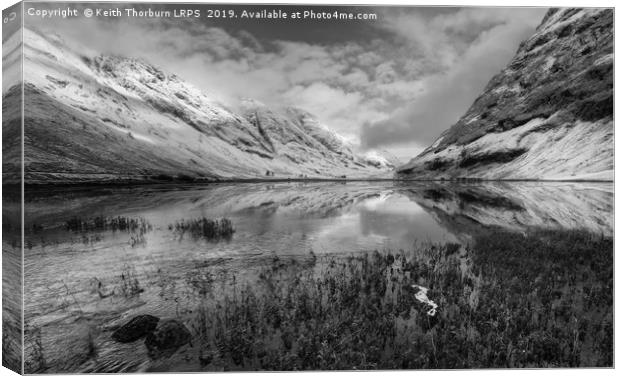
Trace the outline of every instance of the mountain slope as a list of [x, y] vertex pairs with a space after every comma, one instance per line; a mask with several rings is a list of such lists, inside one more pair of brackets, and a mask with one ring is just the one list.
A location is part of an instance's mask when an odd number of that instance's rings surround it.
[[[346, 177], [365, 177], [388, 172], [386, 166], [376, 166], [355, 155], [335, 133], [308, 114], [299, 112], [266, 110], [270, 115], [254, 119], [255, 113], [237, 113], [173, 74], [168, 74], [140, 59], [87, 54], [70, 47], [59, 38], [26, 29], [24, 33], [25, 169], [27, 183], [127, 180], [168, 180], [174, 178], [216, 180], [221, 179], [271, 177], [279, 178], [304, 177], [323, 178]], [[17, 95], [15, 90], [8, 90], [4, 95], [6, 101]], [[3, 126], [8, 129], [20, 125], [7, 120]]]
[[533, 36], [521, 44], [514, 58], [504, 70], [492, 79], [464, 116], [441, 136], [432, 146], [403, 166], [397, 168], [396, 177], [408, 179], [471, 178], [496, 179], [578, 179], [613, 180], [613, 9], [552, 9], [547, 14]]

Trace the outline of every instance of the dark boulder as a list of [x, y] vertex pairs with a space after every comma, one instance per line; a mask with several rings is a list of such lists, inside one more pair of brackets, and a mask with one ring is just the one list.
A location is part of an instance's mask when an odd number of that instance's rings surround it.
[[112, 338], [119, 342], [125, 343], [134, 341], [152, 332], [157, 326], [160, 319], [157, 317], [150, 315], [140, 315], [133, 318], [128, 322], [119, 328], [112, 334]]
[[145, 344], [148, 350], [149, 357], [155, 359], [171, 355], [180, 347], [190, 342], [191, 338], [191, 334], [184, 324], [174, 319], [170, 319], [168, 320], [162, 320], [154, 331], [149, 334], [148, 335], [145, 340]]

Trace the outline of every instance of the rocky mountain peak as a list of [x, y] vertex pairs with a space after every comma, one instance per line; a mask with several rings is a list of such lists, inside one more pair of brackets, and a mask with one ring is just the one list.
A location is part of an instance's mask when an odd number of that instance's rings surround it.
[[[613, 169], [612, 151], [613, 125], [613, 9], [552, 9], [546, 15], [534, 35], [521, 44], [515, 56], [505, 69], [490, 80], [485, 89], [459, 121], [440, 136], [438, 140], [420, 155], [398, 170], [398, 176], [410, 178], [454, 178], [463, 177], [493, 179], [554, 179], [609, 178]], [[578, 143], [585, 141], [593, 148], [584, 150]]]

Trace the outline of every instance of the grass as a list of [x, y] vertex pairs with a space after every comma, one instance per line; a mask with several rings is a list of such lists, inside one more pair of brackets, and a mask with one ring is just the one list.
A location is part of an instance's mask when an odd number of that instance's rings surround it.
[[169, 225], [168, 228], [181, 238], [188, 232], [194, 239], [204, 239], [212, 241], [223, 240], [230, 240], [235, 232], [232, 222], [228, 218], [216, 219], [203, 218], [187, 220], [183, 219], [174, 223]]
[[[95, 279], [93, 286], [105, 300], [113, 290], [115, 295], [131, 300], [149, 288], [162, 288], [161, 299], [175, 306], [176, 318], [188, 326], [193, 337], [191, 346], [165, 361], [173, 371], [180, 361], [194, 371], [264, 370], [269, 371], [321, 370], [426, 369], [589, 367], [612, 367], [613, 361], [613, 239], [580, 231], [534, 230], [514, 233], [501, 230], [489, 230], [475, 235], [471, 246], [452, 244], [426, 244], [409, 251], [355, 253], [349, 256], [274, 257], [268, 263], [249, 271], [250, 277], [242, 277], [216, 265], [203, 267], [186, 275], [182, 286], [164, 271], [158, 270], [159, 283], [141, 286], [134, 267], [124, 265], [112, 291]], [[47, 360], [42, 351], [40, 333], [31, 332], [27, 354], [28, 369], [55, 369], [57, 359]], [[100, 331], [90, 330], [84, 334], [86, 359], [93, 358], [96, 364], [107, 350], [94, 344], [108, 343], [97, 339]], [[435, 315], [428, 315], [429, 306], [416, 298], [414, 284], [428, 288], [427, 296], [439, 306]], [[66, 305], [80, 307], [76, 298], [65, 285]], [[191, 232], [189, 223], [202, 223], [195, 221], [182, 221], [178, 231]], [[136, 360], [112, 358], [110, 364]], [[202, 236], [202, 227], [198, 226], [198, 236]]]
[[100, 299], [105, 299], [112, 296], [121, 296], [127, 298], [132, 298], [139, 295], [144, 292], [144, 288], [141, 285], [138, 278], [138, 273], [133, 265], [124, 264], [121, 269], [119, 274], [113, 282], [112, 286], [106, 286], [99, 278], [93, 277], [89, 282], [91, 293], [99, 295]]
[[135, 267], [125, 264], [123, 268], [119, 277], [118, 284], [118, 290], [121, 295], [127, 298], [133, 297], [140, 294], [145, 291], [140, 285]]
[[152, 226], [148, 221], [141, 217], [135, 218], [121, 216], [111, 217], [99, 216], [85, 219], [80, 217], [73, 217], [65, 222], [65, 228], [70, 231], [84, 233], [84, 232], [99, 231], [114, 231], [136, 232], [145, 233], [152, 230]]
[[[98, 216], [85, 218], [74, 216], [64, 222], [64, 229], [68, 231], [76, 234], [76, 238], [71, 240], [71, 242], [80, 242], [85, 245], [92, 245], [103, 240], [104, 236], [103, 232], [109, 231], [114, 232], [123, 232], [129, 234], [128, 243], [132, 248], [139, 246], [144, 246], [147, 242], [145, 235], [154, 229], [149, 221], [141, 217], [109, 216]], [[58, 245], [59, 241], [53, 237], [49, 238], [49, 234], [44, 234], [49, 230], [54, 231], [54, 227], [46, 227], [38, 223], [33, 223], [25, 228], [27, 235], [25, 239], [25, 245], [29, 250], [38, 244], [44, 247], [47, 245]]]
[[101, 234], [97, 233], [103, 231], [122, 232], [126, 232], [130, 234], [128, 244], [133, 248], [139, 246], [143, 246], [147, 243], [145, 234], [153, 229], [152, 225], [145, 219], [141, 217], [134, 218], [121, 216], [112, 217], [96, 216], [98, 217], [87, 218], [73, 217], [65, 222], [65, 227], [68, 231], [75, 232], [80, 234], [82, 243], [86, 245], [95, 243], [102, 240]]
[[[456, 245], [431, 245], [409, 253], [376, 253], [346, 258], [323, 259], [315, 268], [301, 267], [299, 263], [282, 264], [282, 260], [260, 272], [258, 283], [250, 283], [227, 294], [216, 289], [205, 299], [191, 319], [191, 326], [198, 340], [200, 363], [204, 370], [295, 370], [469, 368], [613, 366], [612, 239], [579, 232], [537, 231], [523, 234], [495, 231], [479, 236], [475, 246], [465, 250]], [[436, 316], [427, 316], [428, 306], [416, 300], [411, 284], [429, 287], [429, 297], [439, 305]]]

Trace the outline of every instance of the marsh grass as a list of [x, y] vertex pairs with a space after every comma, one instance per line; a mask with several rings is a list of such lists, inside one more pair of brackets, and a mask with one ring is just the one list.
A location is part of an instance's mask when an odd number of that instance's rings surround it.
[[[79, 241], [86, 245], [91, 245], [103, 240], [102, 231], [123, 232], [129, 234], [128, 244], [133, 248], [146, 245], [147, 241], [145, 235], [153, 229], [153, 226], [145, 219], [141, 217], [136, 218], [120, 216], [112, 217], [99, 216], [90, 218], [73, 217], [65, 222], [65, 229], [72, 232], [79, 234]], [[43, 239], [40, 243], [45, 244]]]
[[[191, 325], [198, 341], [200, 366], [206, 370], [259, 370], [477, 368], [611, 366], [613, 354], [611, 239], [579, 232], [549, 231], [528, 232], [524, 234], [494, 231], [476, 238], [476, 246], [464, 248], [457, 245], [431, 245], [409, 252], [363, 254], [346, 258], [322, 258], [313, 269], [293, 262], [266, 267], [260, 272], [258, 282], [235, 287], [232, 293], [213, 289], [192, 316]], [[429, 297], [439, 305], [436, 316], [427, 315], [428, 306], [416, 300], [412, 283], [429, 287]]]
[[90, 218], [73, 217], [65, 222], [65, 227], [68, 231], [84, 233], [98, 231], [117, 231], [145, 233], [152, 230], [152, 226], [146, 219], [139, 217], [136, 218], [120, 216], [112, 217], [97, 216]]
[[[408, 252], [363, 252], [344, 256], [274, 257], [242, 278], [219, 264], [203, 266], [186, 274], [182, 284], [158, 268], [159, 279], [151, 287], [161, 289], [161, 300], [176, 305], [176, 318], [187, 325], [193, 336], [190, 347], [165, 360], [172, 370], [181, 363], [195, 371], [260, 370], [443, 369], [528, 367], [533, 368], [562, 367], [611, 367], [613, 363], [613, 242], [611, 238], [578, 231], [528, 231], [521, 233], [490, 230], [477, 235], [470, 246], [454, 244], [423, 244]], [[40, 328], [28, 328], [26, 360], [30, 371], [61, 369], [64, 361], [44, 357]], [[125, 265], [114, 280], [113, 295], [132, 301], [144, 291], [135, 268]], [[106, 349], [95, 345], [109, 342], [98, 340], [101, 327], [83, 333], [84, 354], [71, 355], [82, 361], [94, 360], [101, 372], [112, 371], [98, 361]], [[414, 284], [429, 288], [427, 296], [439, 306], [435, 315], [428, 315], [429, 306], [416, 298]], [[77, 299], [65, 285], [63, 304], [80, 308]], [[134, 364], [135, 358], [113, 359], [109, 364]], [[94, 278], [94, 292], [111, 292]]]
[[168, 228], [181, 238], [187, 233], [191, 235], [193, 239], [205, 239], [210, 241], [227, 240], [231, 239], [235, 231], [232, 223], [228, 218], [216, 219], [211, 219], [203, 217], [201, 218], [187, 220], [183, 219], [174, 223], [169, 225]]
[[120, 276], [118, 277], [117, 286], [119, 288], [114, 290], [115, 292], [118, 290], [118, 294], [124, 297], [128, 298], [136, 296], [144, 292], [144, 289], [141, 287], [135, 267], [125, 264], [122, 269]]

